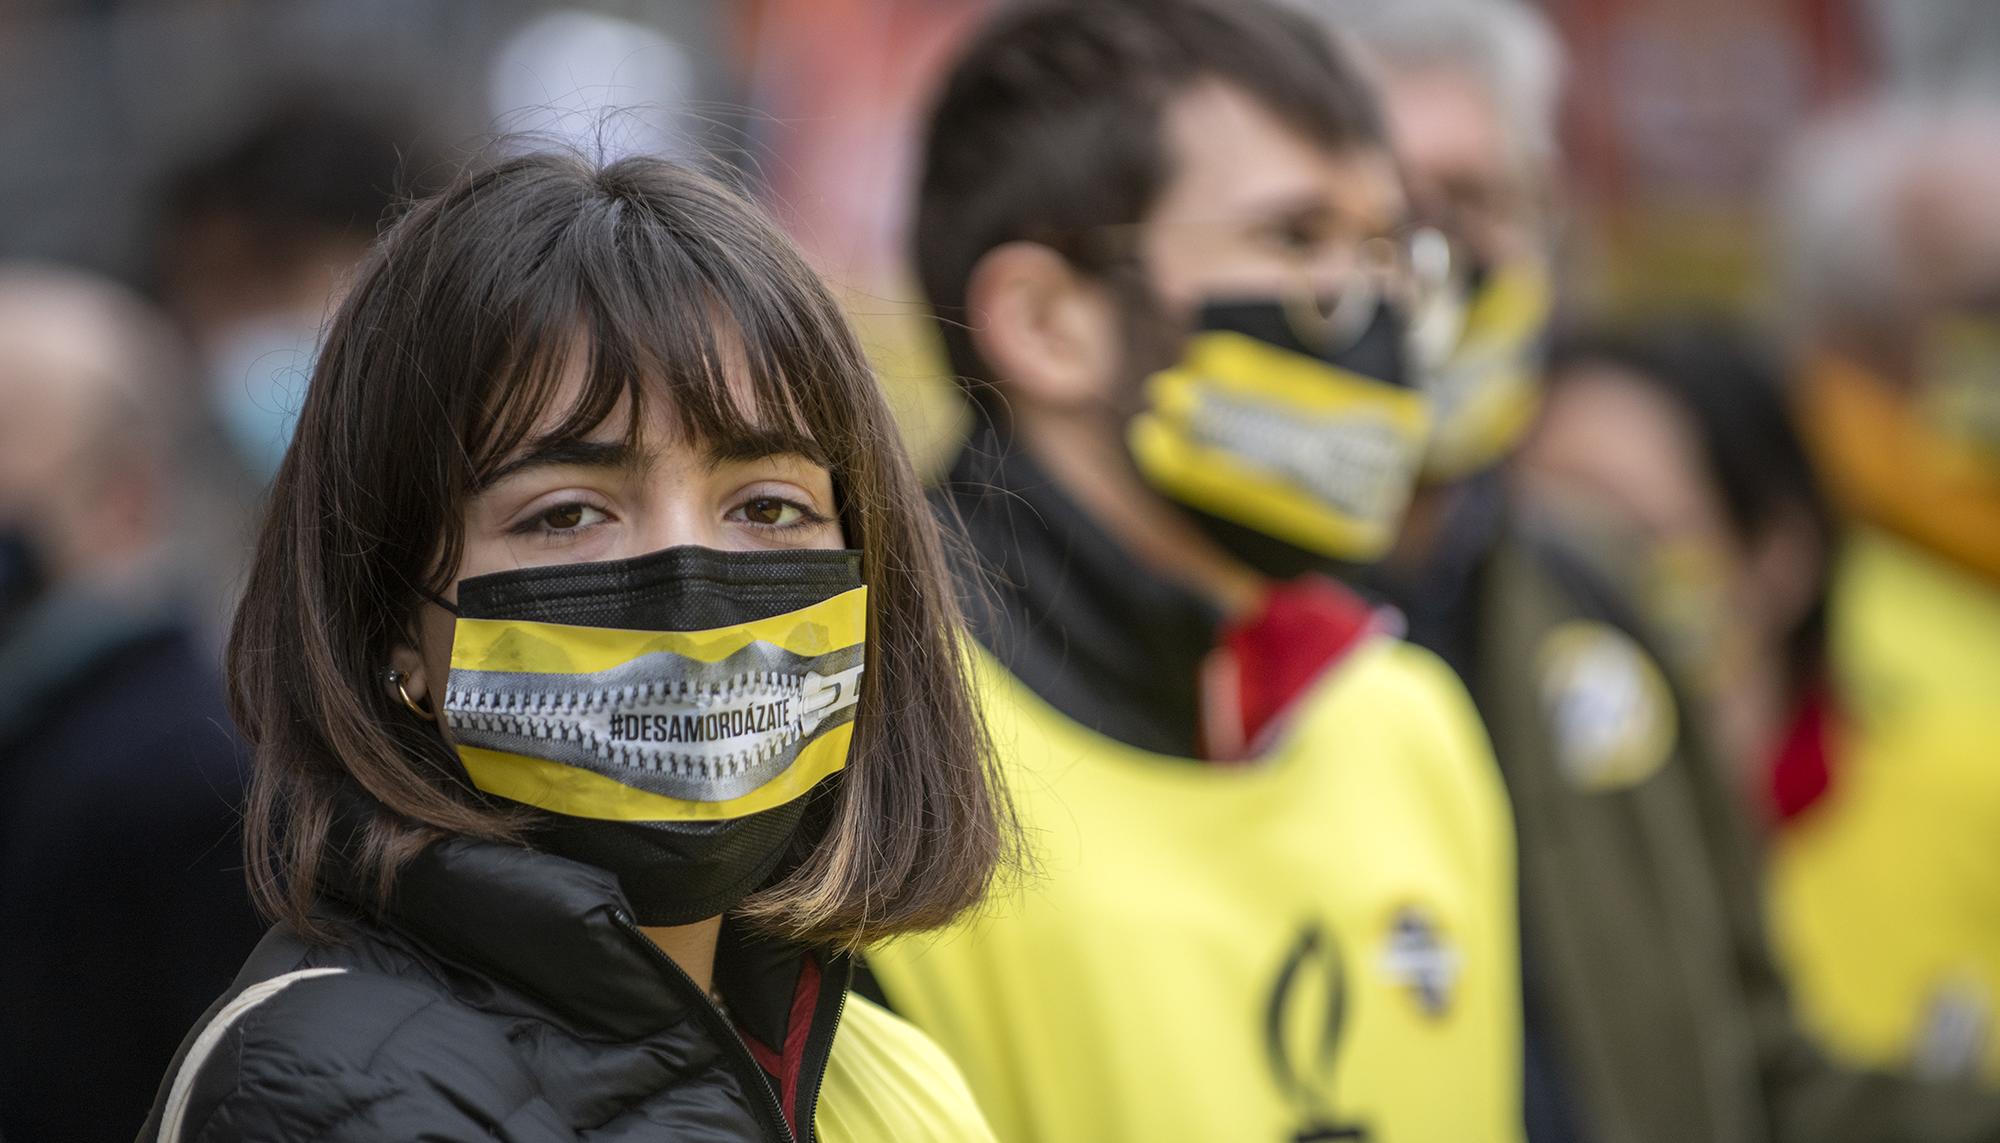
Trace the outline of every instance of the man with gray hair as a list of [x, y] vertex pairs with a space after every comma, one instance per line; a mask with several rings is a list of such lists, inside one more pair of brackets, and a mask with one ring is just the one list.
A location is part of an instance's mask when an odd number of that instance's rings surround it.
[[163, 554], [171, 529], [176, 341], [143, 303], [107, 282], [53, 267], [0, 266], [0, 586], [0, 1034], [0, 1131], [10, 1139], [125, 1140], [136, 1130], [181, 1035], [229, 979], [261, 930], [248, 901], [237, 832], [243, 765], [212, 657], [176, 607]]
[[1842, 1143], [2000, 1138], [2000, 1100], [1833, 1068], [1801, 1034], [1764, 938], [1755, 857], [1739, 819], [1740, 807], [1632, 605], [1553, 523], [1517, 507], [1505, 469], [1538, 404], [1540, 349], [1550, 311], [1560, 47], [1540, 12], [1520, 0], [1298, 0], [1372, 61], [1390, 130], [1419, 217], [1448, 235], [1461, 306], [1436, 320], [1442, 363], [1427, 380], [1439, 414], [1423, 489], [1377, 585], [1409, 614], [1411, 637], [1443, 655], [1463, 675], [1492, 733], [1519, 829], [1529, 1138], [1537, 1143], [1568, 1140]]
[[2000, 770], [1993, 765], [2000, 729], [2000, 382], [2000, 102], [1958, 100], [1858, 107], [1807, 133], [1786, 165], [1780, 199], [1784, 309], [1800, 367], [1796, 391], [1806, 443], [1849, 530], [1828, 587], [1829, 673], [1842, 729], [1824, 795], [1788, 824], [1773, 852], [1773, 921], [1810, 1025], [1844, 1058], [2000, 1086], [2000, 860]]

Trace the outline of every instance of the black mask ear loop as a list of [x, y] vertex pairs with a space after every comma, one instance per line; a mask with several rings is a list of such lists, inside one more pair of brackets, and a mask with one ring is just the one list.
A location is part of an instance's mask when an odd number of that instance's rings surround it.
[[419, 588], [418, 591], [421, 596], [455, 616], [460, 614], [459, 607], [436, 593], [424, 588]]

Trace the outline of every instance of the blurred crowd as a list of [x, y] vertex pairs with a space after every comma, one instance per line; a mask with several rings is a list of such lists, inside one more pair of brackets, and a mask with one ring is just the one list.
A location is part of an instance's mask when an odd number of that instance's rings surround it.
[[[1464, 680], [1493, 744], [1518, 834], [1523, 1096], [1530, 1140], [2000, 1140], [2000, 13], [1982, 1], [1282, 0], [1357, 60], [1394, 148], [1393, 256], [1424, 296], [1411, 341], [1430, 411], [1415, 488], [1377, 543], [1334, 544], [1320, 554]], [[598, 155], [661, 152], [721, 173], [772, 210], [846, 301], [918, 456], [940, 477], [984, 418], [953, 382], [971, 342], [932, 321], [907, 253], [922, 123], [955, 56], [999, 0], [778, 0], [228, 3], [40, 2], [0, 9], [0, 1140], [129, 1139], [180, 1041], [257, 941], [238, 832], [248, 756], [230, 726], [219, 654], [264, 488], [281, 465], [323, 325], [385, 220], [482, 149], [563, 144]], [[925, 1024], [923, 970], [883, 957], [886, 998]], [[1243, 753], [1260, 730], [1249, 713], [1240, 727], [1194, 726], [1207, 754]], [[1248, 132], [1214, 162], [1253, 183], [1260, 154]], [[987, 1106], [1003, 1137], [1044, 1138], [1032, 1118]]]

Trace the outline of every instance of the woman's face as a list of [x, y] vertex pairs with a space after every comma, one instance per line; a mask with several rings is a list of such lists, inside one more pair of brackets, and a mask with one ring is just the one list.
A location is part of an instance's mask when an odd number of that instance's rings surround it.
[[1515, 474], [1528, 498], [1560, 522], [1629, 591], [1683, 672], [1707, 675], [1741, 668], [1732, 640], [1768, 612], [1745, 565], [1747, 557], [1732, 530], [1722, 492], [1711, 477], [1696, 429], [1688, 415], [1646, 380], [1613, 363], [1574, 363], [1547, 395], [1538, 427], [1522, 450]]
[[[583, 383], [580, 362], [552, 404], [552, 413], [463, 506], [461, 559], [443, 596], [455, 602], [458, 582], [470, 577], [533, 566], [615, 560], [688, 545], [731, 551], [784, 548], [835, 549], [845, 547], [830, 470], [794, 450], [781, 433], [722, 442], [687, 438], [662, 399], [647, 400], [638, 434], [629, 434], [630, 408], [622, 407], [579, 438], [555, 439], [547, 435], [578, 396]], [[449, 670], [454, 616], [436, 603], [422, 606], [417, 646], [400, 646], [391, 654], [411, 699], [421, 705]], [[747, 407], [750, 398], [740, 362], [731, 362], [729, 378]]]

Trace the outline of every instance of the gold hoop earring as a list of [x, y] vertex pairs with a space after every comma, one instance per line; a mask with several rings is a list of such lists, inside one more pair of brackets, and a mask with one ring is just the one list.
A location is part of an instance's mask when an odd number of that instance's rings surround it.
[[404, 705], [416, 715], [426, 720], [434, 720], [434, 715], [410, 698], [404, 685], [407, 676], [398, 669], [390, 668], [385, 675], [386, 681], [393, 686]]

